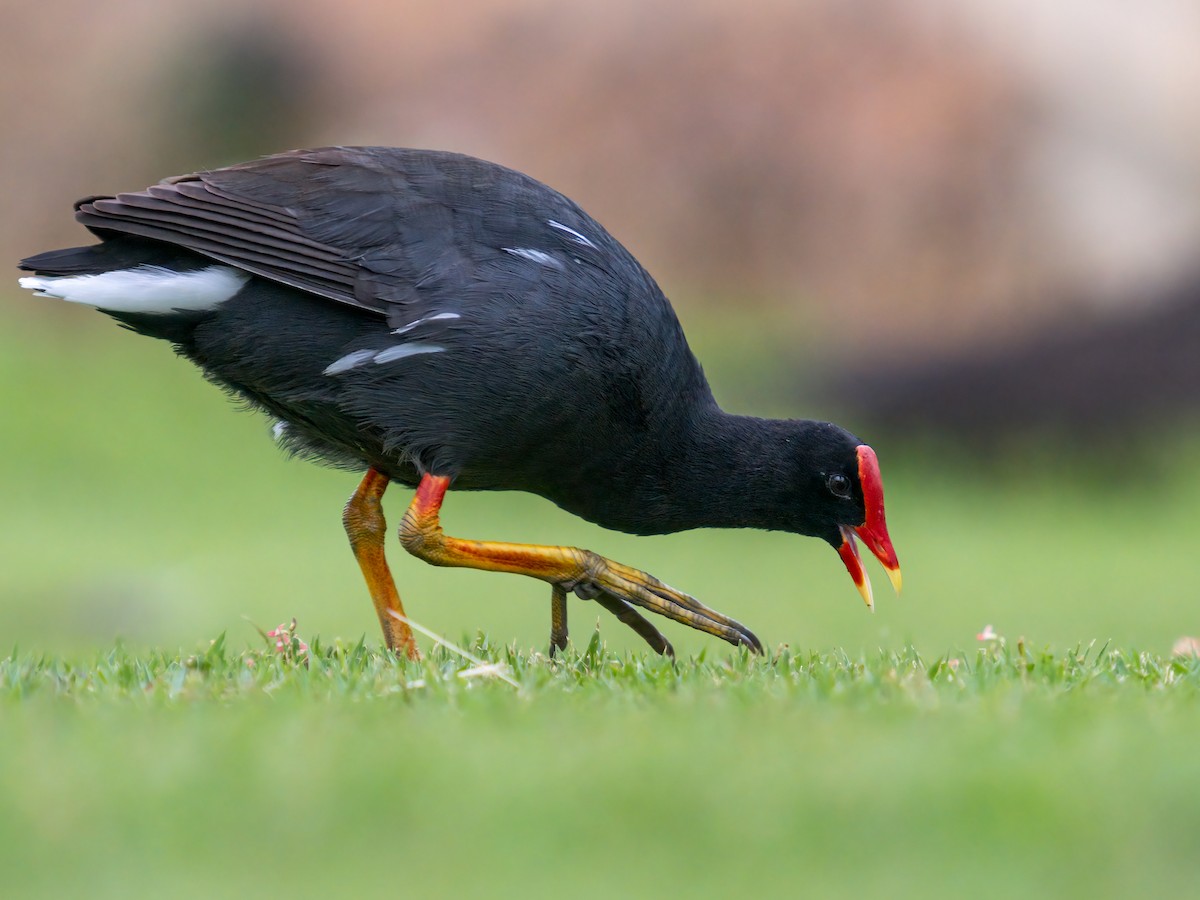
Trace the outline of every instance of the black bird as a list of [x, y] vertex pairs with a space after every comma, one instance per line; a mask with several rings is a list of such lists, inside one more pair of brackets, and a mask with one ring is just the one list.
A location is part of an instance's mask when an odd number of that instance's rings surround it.
[[77, 202], [76, 218], [101, 240], [95, 245], [43, 253], [21, 261], [23, 288], [97, 308], [139, 333], [167, 340], [214, 382], [277, 419], [276, 435], [293, 453], [367, 473], [345, 507], [343, 522], [372, 596], [388, 648], [416, 657], [417, 649], [384, 556], [383, 493], [390, 480], [418, 488], [399, 531], [404, 549], [432, 564], [518, 573], [552, 584], [552, 650], [566, 645], [566, 593], [597, 601], [664, 654], [672, 646], [636, 608], [646, 609], [761, 653], [761, 642], [747, 628], [650, 576], [582, 549], [457, 539], [444, 535], [437, 516], [447, 489], [531, 491], [600, 526], [635, 534], [659, 534], [701, 527], [752, 527], [817, 536], [836, 548], [869, 607], [873, 601], [854, 535], [881, 560], [899, 591], [901, 574], [885, 522], [882, 486], [875, 453], [852, 434], [827, 422], [740, 417], [720, 410], [665, 295], [632, 255], [571, 200], [520, 172], [455, 153], [372, 147], [337, 147], [284, 153], [242, 164], [168, 179], [145, 190]]

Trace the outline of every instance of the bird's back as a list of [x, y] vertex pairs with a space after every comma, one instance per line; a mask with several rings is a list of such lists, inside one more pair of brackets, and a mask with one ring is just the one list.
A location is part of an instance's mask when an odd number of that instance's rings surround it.
[[[253, 276], [238, 293], [209, 309], [154, 315], [117, 314], [138, 330], [170, 339], [217, 381], [286, 422], [286, 440], [298, 449], [337, 463], [373, 465], [398, 480], [414, 483], [422, 470], [453, 473], [460, 488], [529, 490], [592, 520], [606, 521], [640, 455], [661, 459], [693, 407], [712, 402], [706, 382], [667, 300], [649, 275], [618, 242], [568, 198], [519, 172], [459, 154], [387, 148], [329, 148], [281, 154], [246, 164], [174, 178], [144, 191], [81, 202], [76, 216], [110, 246], [133, 247], [176, 263], [181, 251]], [[65, 263], [60, 252], [26, 260], [25, 267], [54, 276]]]

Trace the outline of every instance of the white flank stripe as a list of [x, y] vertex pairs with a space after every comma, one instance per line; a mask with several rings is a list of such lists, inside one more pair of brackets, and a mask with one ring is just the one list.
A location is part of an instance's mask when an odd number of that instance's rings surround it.
[[354, 351], [339, 358], [325, 368], [322, 374], [329, 375], [335, 375], [352, 369], [374, 358], [376, 351], [370, 349]]
[[91, 275], [65, 276], [31, 276], [18, 279], [20, 286], [34, 291], [39, 295], [118, 312], [162, 314], [177, 310], [200, 311], [212, 309], [228, 300], [238, 293], [250, 277], [248, 273], [230, 267], [216, 265], [200, 270], [180, 272], [163, 267], [148, 265]]
[[379, 364], [400, 360], [414, 355], [443, 352], [447, 348], [435, 344], [413, 343], [406, 343], [391, 347], [379, 352], [374, 355], [374, 363]]
[[549, 253], [540, 250], [524, 248], [502, 248], [505, 252], [518, 257], [523, 258], [541, 265], [560, 269], [564, 268], [563, 263]]
[[440, 320], [457, 319], [461, 317], [459, 313], [448, 312], [444, 313], [439, 313], [418, 319], [406, 325], [396, 329], [390, 333], [397, 335], [403, 334], [425, 323]]
[[[446, 348], [440, 345], [414, 342], [400, 344], [381, 350], [366, 349], [353, 351], [337, 359], [323, 370], [323, 374], [331, 376], [346, 372], [370, 362], [381, 364], [400, 360], [415, 355], [444, 352]], [[457, 314], [444, 314], [444, 317], [457, 317]]]
[[553, 220], [548, 220], [547, 224], [556, 229], [571, 235], [574, 242], [595, 249], [596, 245], [584, 235], [565, 225]]

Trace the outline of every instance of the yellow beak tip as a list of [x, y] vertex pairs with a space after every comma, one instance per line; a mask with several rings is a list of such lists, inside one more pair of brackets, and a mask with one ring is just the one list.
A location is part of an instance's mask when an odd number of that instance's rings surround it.
[[857, 587], [869, 611], [874, 612], [873, 594], [870, 580], [864, 576], [863, 583]]

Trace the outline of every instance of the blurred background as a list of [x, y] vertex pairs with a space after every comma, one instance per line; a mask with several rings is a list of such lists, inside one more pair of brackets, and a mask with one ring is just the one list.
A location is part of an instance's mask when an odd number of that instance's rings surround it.
[[[642, 260], [672, 299], [725, 407], [744, 413], [830, 417], [873, 442], [883, 460], [890, 519], [909, 590], [868, 617], [831, 551], [788, 535], [710, 533], [637, 540], [593, 529], [530, 497], [453, 497], [446, 527], [465, 536], [580, 543], [650, 571], [753, 626], [768, 643], [865, 651], [910, 640], [931, 654], [970, 644], [982, 626], [1060, 646], [1112, 639], [1165, 651], [1178, 635], [1199, 632], [1194, 557], [1200, 427], [1200, 8], [1187, 0], [1127, 4], [1078, 0], [812, 0], [808, 2], [465, 0], [452, 4], [292, 0], [261, 3], [52, 0], [0, 10], [1, 250], [13, 267], [0, 304], [0, 643], [53, 650], [112, 642], [189, 644], [225, 631], [239, 641], [296, 614], [304, 634], [376, 637], [373, 615], [341, 533], [339, 510], [356, 479], [280, 458], [263, 420], [237, 411], [164, 346], [126, 334], [95, 312], [34, 299], [15, 288], [17, 258], [88, 239], [71, 218], [71, 201], [285, 149], [339, 143], [434, 147], [471, 153], [526, 171], [576, 199]], [[391, 544], [392, 560], [413, 617], [456, 638], [479, 629], [527, 647], [545, 642], [547, 591], [523, 579], [428, 569]], [[575, 636], [587, 636], [597, 619], [593, 607], [572, 606]], [[389, 512], [396, 522], [408, 497], [394, 489]], [[684, 651], [706, 644], [671, 630]], [[626, 641], [610, 620], [604, 637]]]

